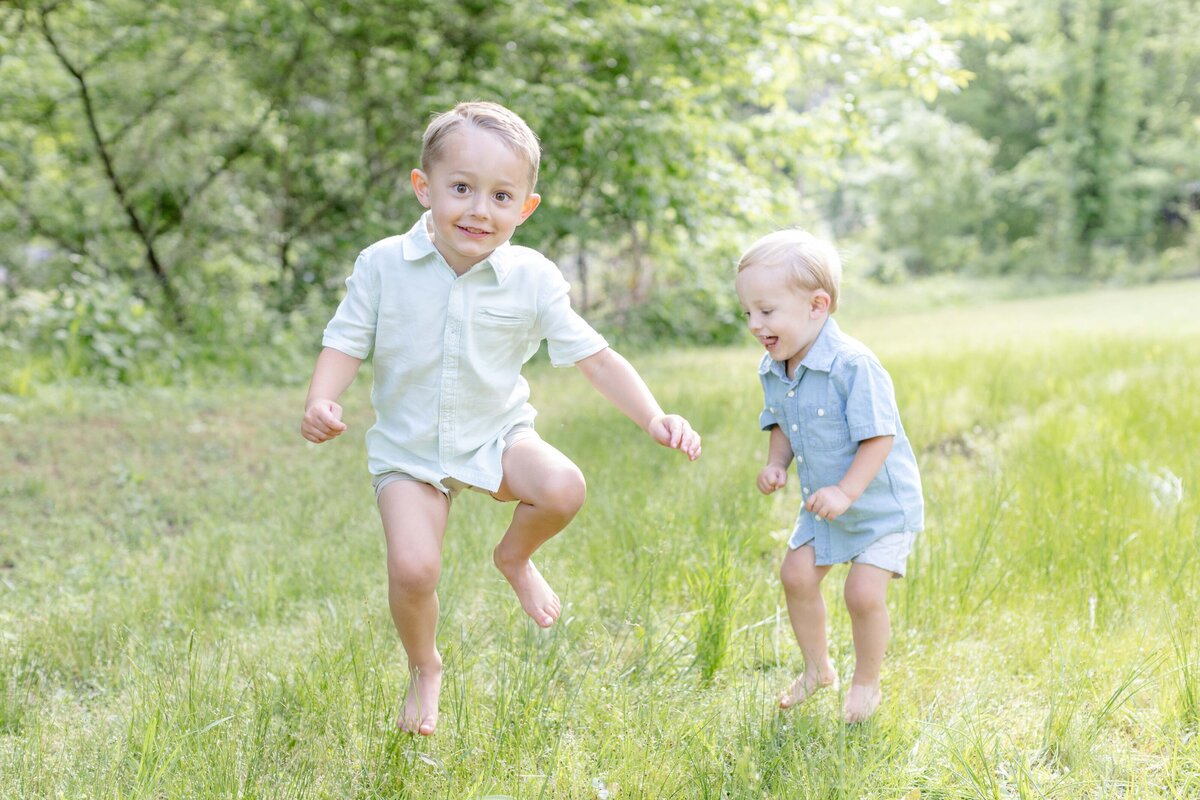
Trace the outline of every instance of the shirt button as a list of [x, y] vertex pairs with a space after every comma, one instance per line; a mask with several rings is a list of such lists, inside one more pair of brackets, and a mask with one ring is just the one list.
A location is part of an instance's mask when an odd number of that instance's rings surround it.
[[795, 432], [796, 431], [798, 430], [798, 426], [795, 424], [794, 423], [791, 427], [791, 430]]
[[826, 411], [822, 408], [817, 410], [818, 416], [824, 416], [825, 412]]
[[796, 456], [796, 460], [798, 464], [800, 464], [804, 463], [804, 460], [802, 456]]
[[770, 407], [769, 410], [771, 413], [775, 413], [776, 411], [777, 410], [773, 407]]
[[790, 391], [787, 393], [787, 397], [794, 397], [795, 393], [794, 391]]

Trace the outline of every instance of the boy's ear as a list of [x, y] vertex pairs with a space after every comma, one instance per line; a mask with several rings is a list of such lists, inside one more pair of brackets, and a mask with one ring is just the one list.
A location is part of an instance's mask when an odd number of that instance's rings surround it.
[[813, 294], [811, 304], [812, 311], [817, 313], [828, 312], [831, 305], [832, 299], [830, 295], [823, 289], [816, 289]]
[[520, 220], [519, 224], [524, 222], [536, 209], [540, 204], [540, 195], [536, 193], [531, 193], [526, 199], [522, 206]]
[[422, 170], [418, 169], [412, 169], [410, 176], [415, 195], [423, 207], [430, 208], [429, 187], [428, 178]]

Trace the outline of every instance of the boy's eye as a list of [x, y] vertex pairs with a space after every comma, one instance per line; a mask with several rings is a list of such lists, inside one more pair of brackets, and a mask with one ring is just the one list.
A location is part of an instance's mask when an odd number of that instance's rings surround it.
[[507, 192], [498, 192], [495, 196], [496, 200], [500, 202], [504, 202], [508, 201], [511, 197]]
[[464, 194], [468, 191], [469, 187], [464, 183], [456, 183], [451, 186], [453, 192], [460, 194]]

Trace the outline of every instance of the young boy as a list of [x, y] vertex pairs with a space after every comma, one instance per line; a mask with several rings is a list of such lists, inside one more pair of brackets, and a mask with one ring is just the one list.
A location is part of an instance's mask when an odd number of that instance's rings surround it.
[[539, 141], [520, 117], [493, 103], [464, 103], [436, 117], [425, 130], [421, 166], [410, 174], [416, 198], [428, 210], [407, 234], [378, 241], [359, 254], [343, 300], [326, 329], [307, 398], [301, 432], [310, 442], [323, 443], [347, 430], [337, 400], [353, 380], [361, 361], [374, 351], [375, 379], [371, 394], [377, 422], [366, 434], [368, 457], [386, 541], [390, 612], [408, 658], [412, 681], [396, 724], [406, 732], [430, 735], [436, 729], [442, 665], [435, 638], [443, 538], [452, 499], [465, 487], [485, 492], [497, 500], [518, 502], [511, 522], [493, 553], [494, 563], [510, 583], [524, 609], [539, 626], [550, 627], [561, 613], [561, 601], [530, 560], [533, 552], [567, 525], [585, 500], [585, 480], [576, 465], [537, 435], [522, 366], [546, 339], [554, 366], [575, 365], [606, 398], [662, 445], [681, 450], [693, 461], [701, 454], [701, 440], [683, 417], [665, 414], [634, 368], [570, 308], [567, 284], [554, 264], [533, 250], [508, 244], [512, 234], [537, 208], [541, 198], [534, 191], [540, 158]]
[[837, 307], [842, 265], [833, 247], [801, 230], [785, 230], [761, 238], [739, 260], [735, 288], [751, 331], [767, 350], [758, 369], [766, 401], [759, 425], [770, 433], [767, 463], [757, 478], [758, 489], [768, 495], [785, 485], [789, 465], [794, 459], [804, 501], [780, 571], [791, 623], [806, 666], [780, 699], [783, 709], [804, 702], [819, 689], [836, 684], [837, 676], [828, 652], [825, 607], [819, 586], [833, 563], [851, 562], [843, 593], [851, 618], [855, 657], [853, 680], [842, 710], [847, 723], [866, 721], [881, 704], [880, 668], [891, 630], [885, 594], [890, 579], [904, 575], [906, 559], [917, 532], [923, 528], [923, 499], [915, 457], [899, 419], [891, 379], [874, 354], [861, 343], [843, 333], [831, 316]]

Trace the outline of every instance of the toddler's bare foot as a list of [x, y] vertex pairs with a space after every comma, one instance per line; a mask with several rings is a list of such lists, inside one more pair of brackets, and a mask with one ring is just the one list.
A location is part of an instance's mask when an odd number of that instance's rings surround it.
[[438, 706], [442, 669], [439, 663], [436, 667], [420, 669], [416, 667], [410, 671], [411, 679], [407, 694], [401, 714], [395, 723], [402, 731], [412, 734], [431, 735], [435, 731], [438, 719]]
[[852, 683], [851, 687], [846, 697], [843, 710], [845, 723], [854, 724], [863, 722], [870, 718], [880, 706], [882, 698], [881, 688], [877, 685], [861, 685]]
[[561, 601], [531, 561], [527, 559], [517, 563], [508, 563], [497, 555], [494, 558], [496, 565], [509, 582], [517, 596], [525, 612], [541, 627], [548, 628], [557, 620], [561, 613]]
[[837, 675], [831, 664], [827, 664], [825, 668], [821, 670], [810, 669], [806, 666], [805, 670], [782, 695], [780, 701], [780, 708], [786, 709], [803, 703], [818, 691], [824, 688], [837, 686]]

